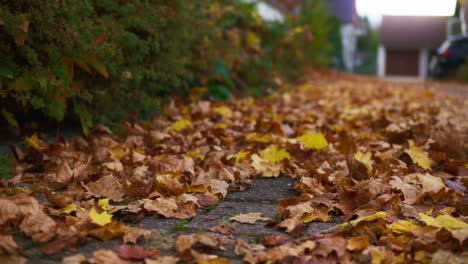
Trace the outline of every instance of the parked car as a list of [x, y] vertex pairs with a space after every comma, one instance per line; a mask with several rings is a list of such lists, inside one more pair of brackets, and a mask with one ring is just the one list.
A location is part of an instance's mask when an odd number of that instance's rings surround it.
[[432, 78], [438, 79], [446, 77], [451, 74], [455, 72], [461, 65], [465, 63], [465, 58], [468, 57], [468, 35], [456, 35], [448, 38], [441, 46], [438, 50], [436, 55], [432, 57], [429, 71]]

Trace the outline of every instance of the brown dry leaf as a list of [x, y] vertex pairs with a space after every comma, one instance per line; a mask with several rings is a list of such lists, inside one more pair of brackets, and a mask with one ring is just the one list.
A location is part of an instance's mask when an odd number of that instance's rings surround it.
[[282, 168], [281, 164], [273, 164], [263, 159], [259, 156], [257, 154], [253, 154], [251, 157], [252, 161], [251, 165], [257, 172], [258, 173], [265, 177], [277, 177], [280, 175]]
[[184, 193], [186, 189], [184, 185], [180, 182], [178, 178], [180, 176], [177, 174], [158, 174], [155, 176], [156, 180], [156, 190], [160, 193], [164, 195], [173, 195], [175, 196], [180, 195]]
[[357, 237], [353, 237], [347, 241], [347, 249], [351, 251], [362, 251], [366, 249], [369, 245], [369, 237], [367, 236], [355, 236]]
[[240, 214], [229, 218], [229, 220], [234, 221], [240, 222], [241, 223], [254, 224], [258, 221], [268, 221], [271, 219], [264, 217], [262, 217], [262, 213], [249, 213], [245, 214]]
[[207, 247], [212, 249], [216, 249], [220, 246], [220, 242], [218, 237], [214, 235], [206, 233], [200, 233], [198, 234], [182, 235], [177, 238], [176, 243], [176, 249], [178, 253], [182, 255], [186, 255], [189, 254], [190, 250], [194, 246], [198, 244], [202, 246]]
[[151, 235], [151, 231], [149, 230], [132, 227], [125, 226], [124, 229], [123, 243], [126, 244], [131, 243], [136, 244], [138, 239], [141, 237], [145, 238], [145, 239], [150, 237]]
[[19, 251], [20, 248], [14, 240], [12, 236], [10, 235], [0, 235], [0, 254], [13, 254]]
[[154, 259], [148, 259], [150, 258], [145, 259], [145, 264], [176, 264], [178, 263], [180, 259], [176, 257], [172, 256], [159, 256], [158, 258]]
[[103, 197], [110, 198], [112, 201], [119, 202], [123, 201], [123, 197], [125, 196], [124, 188], [118, 179], [111, 174], [110, 174], [100, 178], [100, 179], [94, 182], [91, 182], [85, 185], [84, 186], [88, 193], [93, 196], [98, 198]]
[[405, 203], [410, 204], [415, 204], [419, 199], [421, 193], [420, 189], [414, 186], [403, 181], [400, 177], [396, 176], [395, 175], [389, 183], [395, 189], [399, 190], [403, 193], [405, 201]]
[[268, 236], [264, 236], [261, 242], [262, 245], [267, 246], [277, 246], [283, 244], [288, 241], [289, 241], [289, 238], [284, 236], [278, 235], [266, 235]]
[[468, 258], [467, 254], [457, 255], [451, 252], [445, 250], [439, 249], [432, 256], [431, 264], [444, 264], [448, 263], [453, 264], [463, 264], [468, 263]]
[[182, 209], [177, 202], [176, 198], [172, 197], [160, 197], [155, 200], [151, 200], [147, 199], [144, 203], [144, 208], [149, 211], [157, 212], [165, 217], [169, 218], [188, 219], [193, 217], [196, 213], [194, 209], [195, 202], [190, 203]]
[[123, 237], [124, 235], [125, 229], [123, 224], [119, 222], [112, 222], [110, 223], [88, 231], [88, 234], [92, 236], [105, 241], [108, 240], [116, 238]]
[[143, 247], [132, 245], [122, 245], [118, 248], [117, 252], [118, 256], [123, 259], [132, 260], [141, 260], [146, 258], [155, 256], [159, 254], [159, 250], [154, 250], [156, 249], [150, 250], [144, 249]]
[[119, 160], [115, 160], [115, 161], [103, 163], [102, 166], [114, 171], [118, 171], [117, 172], [123, 171], [124, 168], [122, 164]]
[[83, 254], [75, 254], [77, 255], [68, 256], [63, 258], [61, 262], [61, 264], [78, 264], [87, 263], [87, 259], [88, 260]]
[[227, 194], [227, 189], [229, 186], [230, 185], [226, 182], [221, 180], [214, 179], [210, 179], [204, 186], [208, 187], [210, 189], [210, 193], [215, 195], [219, 194], [223, 197], [225, 197]]
[[126, 264], [127, 262], [120, 259], [119, 257], [114, 251], [110, 250], [102, 249], [100, 249], [93, 252], [91, 260], [91, 263], [96, 264]]
[[4, 254], [0, 255], [0, 263], [5, 264], [24, 264], [28, 263], [28, 260], [25, 258], [21, 256], [15, 255], [2, 255]]

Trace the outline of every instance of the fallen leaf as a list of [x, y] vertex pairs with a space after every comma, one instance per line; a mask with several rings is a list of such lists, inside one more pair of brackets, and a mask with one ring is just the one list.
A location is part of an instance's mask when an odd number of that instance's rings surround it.
[[175, 122], [170, 126], [166, 129], [176, 131], [178, 132], [190, 126], [193, 123], [190, 120], [186, 119], [182, 119]]
[[279, 162], [285, 159], [291, 159], [291, 157], [289, 153], [284, 149], [278, 149], [278, 147], [277, 145], [273, 145], [268, 148], [261, 151], [261, 155], [263, 159], [270, 162], [274, 164]]
[[301, 144], [306, 150], [313, 149], [320, 150], [328, 146], [328, 142], [327, 141], [322, 133], [317, 133], [309, 132], [299, 137], [298, 140]]
[[118, 256], [123, 259], [132, 260], [141, 260], [150, 257], [152, 257], [159, 254], [159, 250], [155, 250], [155, 249], [151, 250], [147, 250], [142, 247], [133, 245], [122, 245], [118, 248], [117, 252]]
[[77, 255], [68, 256], [64, 257], [61, 262], [61, 264], [79, 264], [86, 263], [87, 261], [87, 257], [82, 254], [75, 254]]
[[288, 241], [289, 241], [289, 238], [284, 236], [278, 235], [266, 235], [268, 236], [264, 236], [261, 242], [262, 245], [269, 246], [277, 246], [283, 244]]
[[160, 256], [156, 259], [151, 259], [149, 258], [145, 259], [145, 264], [176, 264], [179, 262], [179, 258], [172, 256]]
[[370, 152], [363, 153], [359, 151], [354, 154], [354, 158], [364, 164], [368, 169], [368, 170], [372, 170], [372, 163], [371, 165], [372, 157], [372, 153]]
[[103, 163], [102, 166], [114, 171], [118, 171], [117, 172], [123, 171], [124, 168], [122, 164], [119, 160], [115, 160], [115, 161]]
[[262, 218], [262, 213], [249, 213], [245, 214], [240, 214], [229, 218], [229, 220], [234, 221], [240, 222], [241, 223], [254, 224], [258, 221], [268, 221], [271, 219], [263, 217]]
[[10, 235], [1, 235], [0, 233], [0, 254], [13, 254], [19, 251], [21, 249], [20, 248], [14, 240], [12, 236]]
[[251, 165], [257, 172], [262, 174], [262, 176], [267, 177], [277, 177], [279, 176], [281, 172], [281, 168], [280, 164], [273, 164], [270, 162], [260, 157], [256, 154], [253, 154], [251, 157], [252, 161]]
[[214, 112], [226, 117], [230, 117], [232, 114], [232, 110], [229, 108], [225, 106], [217, 106], [219, 107], [214, 107], [212, 108], [213, 112]]
[[413, 162], [417, 164], [422, 168], [427, 170], [431, 169], [432, 160], [426, 155], [420, 147], [416, 146], [413, 140], [409, 140], [409, 148], [405, 151], [411, 158]]
[[468, 228], [468, 224], [449, 215], [440, 215], [435, 218], [432, 217], [422, 213], [419, 213], [422, 223], [423, 221], [426, 225], [441, 228], [443, 227], [449, 229], [463, 229]]
[[249, 151], [242, 150], [238, 152], [238, 153], [230, 155], [227, 158], [228, 160], [234, 158], [235, 158], [236, 163], [237, 162], [239, 162], [247, 158], [248, 158], [248, 156], [252, 153]]
[[131, 243], [136, 244], [138, 239], [141, 237], [145, 238], [149, 238], [150, 237], [152, 232], [149, 230], [132, 227], [129, 227], [125, 226], [124, 229], [123, 243], [126, 244]]
[[96, 264], [125, 264], [127, 263], [119, 258], [119, 257], [114, 251], [110, 250], [103, 249], [99, 249], [99, 250], [94, 251], [92, 255], [91, 263]]
[[361, 251], [366, 250], [369, 244], [369, 237], [367, 236], [355, 236], [357, 237], [353, 237], [347, 241], [347, 249], [351, 251]]
[[118, 222], [109, 222], [111, 223], [104, 224], [97, 228], [89, 230], [88, 233], [89, 235], [102, 240], [104, 241], [116, 238], [119, 238], [124, 236], [124, 226], [122, 223]]
[[94, 206], [90, 211], [88, 215], [91, 221], [92, 222], [100, 226], [103, 226], [112, 222], [112, 215], [109, 214], [105, 211], [101, 212], [103, 213], [99, 213], [95, 210]]
[[31, 135], [33, 136], [27, 137], [25, 139], [25, 145], [39, 151], [41, 151], [47, 148], [47, 144], [38, 138], [36, 134]]

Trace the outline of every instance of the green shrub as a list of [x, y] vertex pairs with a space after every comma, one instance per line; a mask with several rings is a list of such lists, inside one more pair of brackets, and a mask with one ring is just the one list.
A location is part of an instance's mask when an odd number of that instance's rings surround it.
[[147, 119], [160, 112], [160, 105], [173, 95], [188, 95], [192, 87], [202, 87], [205, 92], [203, 96], [219, 99], [230, 99], [234, 95], [262, 95], [272, 83], [273, 77], [278, 76], [293, 79], [299, 76], [302, 68], [311, 65], [327, 65], [330, 55], [330, 46], [327, 40], [330, 29], [330, 16], [326, 13], [324, 1], [308, 1], [299, 16], [288, 18], [285, 23], [267, 23], [261, 20], [253, 4], [235, 0], [207, 0], [201, 1], [167, 0], [98, 0], [80, 1], [66, 0], [56, 1], [42, 0], [32, 1], [24, 0], [10, 1], [0, 0], [0, 97], [1, 113], [11, 126], [19, 126], [15, 118], [19, 114], [40, 112], [54, 120], [62, 121], [66, 115], [78, 116], [85, 134], [95, 121], [109, 123], [124, 119]]
[[12, 177], [11, 176], [11, 169], [10, 171], [11, 164], [11, 160], [9, 156], [0, 154], [0, 179], [4, 179]]

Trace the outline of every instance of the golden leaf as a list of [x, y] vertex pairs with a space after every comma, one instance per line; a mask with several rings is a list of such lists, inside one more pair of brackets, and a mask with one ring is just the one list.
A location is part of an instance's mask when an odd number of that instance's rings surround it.
[[255, 142], [262, 143], [268, 143], [272, 142], [273, 138], [269, 135], [260, 135], [256, 133], [249, 133], [245, 135], [246, 141], [249, 143]]
[[369, 244], [369, 237], [367, 236], [355, 236], [357, 237], [352, 237], [352, 238], [348, 240], [347, 247], [348, 250], [353, 251], [361, 251], [367, 248]]
[[111, 199], [107, 198], [102, 198], [98, 200], [98, 205], [100, 205], [102, 209], [107, 211], [108, 209], [109, 211], [109, 200]]
[[88, 231], [88, 234], [92, 236], [100, 239], [105, 241], [108, 240], [116, 238], [123, 237], [124, 236], [125, 228], [123, 224], [119, 222], [112, 222], [108, 224]]
[[408, 233], [418, 227], [418, 226], [413, 223], [410, 221], [403, 220], [399, 220], [398, 222], [391, 223], [390, 226], [389, 226], [392, 231], [396, 233]]
[[297, 138], [299, 141], [305, 149], [310, 150], [308, 149], [313, 149], [320, 150], [324, 148], [328, 145], [328, 143], [326, 139], [322, 133], [315, 133], [309, 132]]
[[212, 111], [226, 117], [230, 117], [232, 114], [232, 113], [231, 109], [225, 106], [218, 106], [220, 107], [215, 107], [211, 110], [214, 110]]
[[268, 148], [261, 151], [261, 155], [263, 159], [268, 161], [274, 164], [279, 162], [285, 159], [291, 159], [291, 157], [289, 153], [284, 149], [278, 149], [278, 147], [277, 145], [273, 145]]
[[422, 213], [417, 214], [420, 216], [422, 223], [423, 221], [426, 225], [441, 228], [443, 227], [449, 229], [461, 229], [468, 228], [468, 224], [449, 215], [440, 215], [435, 218], [432, 217]]
[[26, 146], [32, 147], [32, 148], [40, 151], [45, 149], [46, 147], [46, 143], [39, 139], [36, 134], [31, 135], [33, 136], [27, 137], [26, 136], [25, 142]]
[[420, 147], [416, 146], [413, 140], [409, 140], [409, 148], [405, 151], [411, 158], [413, 162], [417, 164], [422, 168], [427, 170], [431, 168], [432, 161], [431, 160], [423, 151]]
[[369, 170], [373, 169], [372, 168], [371, 162], [372, 158], [372, 153], [370, 152], [363, 153], [359, 151], [354, 154], [354, 158], [358, 161], [362, 162], [368, 169]]
[[99, 213], [93, 207], [90, 211], [88, 216], [92, 222], [100, 226], [103, 226], [112, 222], [112, 215], [107, 213], [106, 211]]
[[60, 210], [61, 213], [68, 214], [72, 214], [70, 213], [75, 212], [79, 209], [83, 209], [82, 208], [73, 203], [72, 203], [61, 209]]
[[235, 158], [235, 161], [238, 162], [242, 161], [243, 159], [247, 158], [250, 153], [250, 151], [241, 150], [241, 151], [237, 152], [239, 153], [229, 155], [227, 158], [229, 160], [233, 158]]
[[166, 129], [171, 130], [173, 130], [178, 132], [190, 126], [193, 123], [190, 120], [186, 119], [182, 119], [175, 122], [170, 126]]

